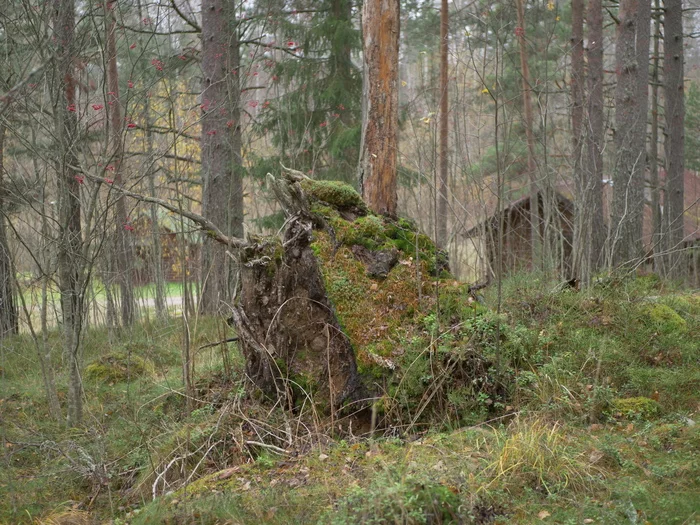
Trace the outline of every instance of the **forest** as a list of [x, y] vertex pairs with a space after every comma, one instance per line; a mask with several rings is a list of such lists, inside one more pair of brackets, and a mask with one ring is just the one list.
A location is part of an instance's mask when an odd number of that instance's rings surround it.
[[700, 80], [700, 4], [693, 0], [0, 0], [0, 524], [77, 525], [390, 524], [700, 524]]

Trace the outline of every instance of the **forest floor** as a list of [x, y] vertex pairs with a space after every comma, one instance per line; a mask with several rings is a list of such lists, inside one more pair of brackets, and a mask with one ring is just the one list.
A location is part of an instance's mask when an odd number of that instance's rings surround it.
[[[342, 414], [332, 421], [309, 411], [303, 403], [293, 413], [261, 402], [241, 378], [242, 364], [234, 345], [201, 348], [230, 335], [223, 319], [193, 319], [185, 331], [182, 322], [145, 323], [117, 335], [100, 326], [88, 330], [84, 343], [85, 425], [69, 430], [49, 417], [34, 343], [27, 333], [0, 344], [0, 523], [111, 524], [378, 524], [461, 523], [488, 524], [700, 524], [700, 293], [681, 290], [651, 277], [601, 280], [589, 290], [579, 292], [541, 281], [537, 276], [519, 276], [504, 282], [500, 316], [495, 287], [474, 301], [464, 287], [446, 280], [439, 315], [433, 302], [410, 312], [411, 328], [391, 336], [392, 348], [381, 354], [396, 362], [396, 371], [372, 369], [362, 360], [383, 350], [375, 344], [358, 345], [361, 368], [384, 387], [374, 406], [377, 428], [339, 426]], [[182, 387], [180, 358], [186, 342], [195, 356], [195, 390], [188, 403]], [[464, 355], [468, 366], [484, 368], [484, 374], [465, 381], [453, 364]], [[61, 369], [60, 332], [51, 330], [48, 342], [56, 369]], [[59, 399], [65, 402], [66, 377], [57, 375]], [[503, 389], [475, 384], [501, 381]]]

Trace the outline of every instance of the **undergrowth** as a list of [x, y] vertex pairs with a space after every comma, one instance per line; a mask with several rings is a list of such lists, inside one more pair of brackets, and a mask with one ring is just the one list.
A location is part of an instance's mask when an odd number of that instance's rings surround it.
[[[348, 245], [320, 232], [315, 250], [325, 260], [324, 277], [340, 321], [355, 346], [359, 367], [372, 394], [373, 425], [353, 424], [342, 413], [334, 425], [314, 412], [313, 391], [292, 412], [261, 402], [246, 383], [236, 347], [217, 346], [195, 351], [195, 393], [188, 399], [181, 386], [182, 324], [145, 324], [116, 336], [99, 327], [88, 330], [84, 344], [86, 425], [70, 430], [50, 419], [33, 342], [25, 334], [2, 342], [0, 404], [3, 458], [0, 464], [0, 523], [379, 523], [622, 523], [679, 523], [695, 523], [700, 515], [700, 434], [697, 423], [700, 398], [700, 298], [652, 277], [599, 280], [592, 288], [578, 292], [527, 274], [504, 281], [499, 315], [494, 288], [479, 297], [447, 277], [436, 282], [416, 245], [392, 246], [400, 252], [398, 263], [385, 279], [370, 278]], [[221, 320], [205, 319], [189, 329], [194, 350], [226, 336]], [[59, 331], [51, 331], [48, 340], [55, 368], [62, 369]], [[377, 248], [390, 225], [367, 222]], [[410, 224], [402, 224], [402, 243], [417, 238]], [[58, 396], [65, 402], [65, 377], [58, 375]]]

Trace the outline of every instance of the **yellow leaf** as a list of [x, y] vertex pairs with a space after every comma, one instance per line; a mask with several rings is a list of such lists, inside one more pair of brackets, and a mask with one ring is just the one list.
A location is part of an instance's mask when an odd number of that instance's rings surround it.
[[407, 87], [407, 82], [405, 81], [401, 81], [401, 85], [405, 87], [406, 85]]
[[550, 11], [554, 10], [555, 9], [555, 5], [553, 1], [551, 0], [550, 0], [547, 5], [547, 9]]
[[484, 94], [489, 94], [489, 89], [487, 88], [483, 88], [485, 89], [482, 89], [481, 93]]

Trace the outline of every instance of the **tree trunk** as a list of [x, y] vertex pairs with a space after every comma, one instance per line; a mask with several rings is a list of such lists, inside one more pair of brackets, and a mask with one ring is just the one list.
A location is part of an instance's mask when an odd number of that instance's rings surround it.
[[587, 236], [583, 241], [588, 245], [591, 273], [597, 271], [602, 265], [605, 240], [605, 224], [603, 214], [603, 150], [605, 143], [604, 99], [603, 84], [603, 75], [604, 71], [603, 56], [603, 19], [602, 0], [589, 0], [587, 16], [588, 38], [588, 105], [587, 120], [588, 124], [587, 143], [586, 192]]
[[651, 241], [651, 251], [654, 256], [654, 270], [663, 272], [662, 257], [657, 256], [663, 252], [661, 214], [661, 190], [659, 176], [658, 142], [659, 116], [658, 112], [659, 104], [659, 86], [660, 78], [659, 74], [660, 64], [661, 14], [659, 10], [660, 4], [659, 0], [655, 0], [655, 11], [652, 66], [652, 75], [651, 84], [652, 88], [651, 107], [651, 133], [649, 151], [649, 177], [651, 197], [652, 230]]
[[3, 186], [4, 166], [4, 145], [6, 134], [6, 127], [0, 123], [0, 340], [10, 335], [18, 333], [18, 312], [14, 296], [13, 277], [13, 263], [7, 238], [5, 222], [5, 207], [3, 201], [3, 196], [4, 190]]
[[[107, 110], [110, 124], [111, 163], [114, 167], [114, 181], [121, 186], [123, 182], [122, 166], [123, 156], [123, 123], [120, 103], [116, 40], [116, 19], [114, 11], [117, 3], [109, 0], [105, 5], [106, 31], [106, 47], [108, 98]], [[115, 205], [115, 220], [116, 224], [115, 247], [115, 254], [116, 280], [119, 286], [121, 294], [121, 321], [123, 326], [129, 326], [134, 323], [135, 311], [135, 305], [132, 267], [131, 262], [134, 258], [133, 249], [128, 232], [125, 228], [128, 221], [124, 196], [118, 193]]]
[[400, 0], [366, 0], [363, 5], [362, 17], [364, 74], [363, 87], [363, 116], [358, 179], [359, 178], [363, 198], [371, 210], [378, 214], [395, 216], [397, 212], [397, 150], [399, 73], [398, 66], [400, 23]]
[[[166, 300], [166, 290], [162, 259], [162, 247], [160, 235], [160, 227], [158, 215], [158, 206], [151, 202], [150, 209], [152, 245], [152, 251], [153, 277], [155, 288], [154, 300], [157, 319], [164, 321], [168, 315]], [[147, 166], [146, 171], [149, 187], [149, 193], [151, 197], [156, 197], [156, 170], [154, 169], [153, 142], [153, 133], [151, 130], [152, 123], [150, 113], [150, 97], [146, 97], [145, 102], [146, 130]]]
[[615, 130], [616, 162], [613, 178], [613, 189], [611, 255], [613, 265], [618, 266], [636, 263], [643, 256], [642, 235], [642, 223], [643, 219], [647, 124], [650, 23], [650, 0], [620, 0], [619, 23], [617, 29], [616, 54]]
[[[295, 395], [312, 395], [316, 403], [332, 413], [345, 403], [361, 399], [362, 388], [351, 343], [341, 329], [327, 295], [316, 257], [311, 247], [313, 220], [308, 211], [305, 197], [297, 181], [278, 181], [270, 178], [270, 183], [288, 217], [295, 217], [287, 223], [281, 239], [269, 238], [244, 246], [238, 256], [241, 268], [240, 303], [233, 308], [233, 320], [245, 358], [247, 375], [265, 394], [274, 399], [284, 401], [289, 408], [293, 407]], [[299, 378], [303, 378], [309, 391], [299, 392]]]
[[56, 122], [56, 135], [59, 141], [58, 186], [59, 229], [60, 233], [57, 258], [64, 334], [64, 351], [69, 370], [68, 409], [68, 423], [74, 427], [82, 421], [82, 394], [80, 372], [80, 335], [82, 327], [83, 301], [83, 289], [81, 259], [83, 244], [81, 226], [80, 186], [82, 180], [75, 168], [79, 163], [74, 149], [77, 131], [74, 67], [76, 52], [74, 48], [75, 10], [73, 0], [60, 0], [55, 21], [55, 31], [57, 50], [57, 74], [60, 84], [55, 108]]
[[[203, 0], [202, 5], [202, 70], [203, 74], [202, 97], [202, 135], [203, 215], [222, 227], [224, 234], [243, 237], [243, 203], [240, 114], [239, 54], [238, 29], [235, 17], [234, 4], [220, 0]], [[204, 313], [215, 313], [221, 301], [226, 301], [232, 296], [233, 270], [230, 259], [226, 254], [227, 247], [205, 238], [202, 253], [202, 289], [201, 306]]]
[[684, 62], [682, 8], [682, 0], [664, 0], [664, 82], [666, 127], [664, 147], [666, 160], [666, 199], [665, 206], [668, 225], [668, 270], [670, 276], [677, 278], [684, 276], [682, 249], [684, 234], [684, 128], [685, 108], [684, 85]]
[[448, 121], [448, 50], [448, 33], [449, 27], [448, 0], [442, 0], [441, 11], [440, 81], [440, 151], [438, 197], [438, 205], [436, 217], [436, 243], [441, 249], [446, 249], [448, 240], [448, 187], [448, 134], [449, 128]]
[[584, 0], [572, 0], [571, 74], [571, 90], [572, 104], [571, 121], [573, 142], [572, 147], [572, 156], [574, 176], [577, 191], [576, 200], [576, 211], [575, 218], [573, 276], [584, 283], [588, 283], [590, 279], [590, 245], [587, 241], [589, 235], [588, 228], [590, 223], [587, 219], [589, 211], [586, 205], [588, 189], [582, 154], [585, 137], [585, 131], [583, 125], [585, 101], [584, 84], [585, 86], [583, 27]]
[[535, 144], [533, 128], [533, 119], [528, 59], [525, 34], [524, 0], [516, 0], [518, 27], [516, 31], [519, 43], [522, 85], [523, 110], [524, 116], [523, 122], [525, 130], [528, 154], [527, 159], [527, 167], [530, 180], [530, 209], [531, 247], [531, 261], [533, 270], [539, 268], [543, 262], [542, 253], [542, 242], [540, 230], [539, 195], [537, 180], [537, 168], [535, 158]]

